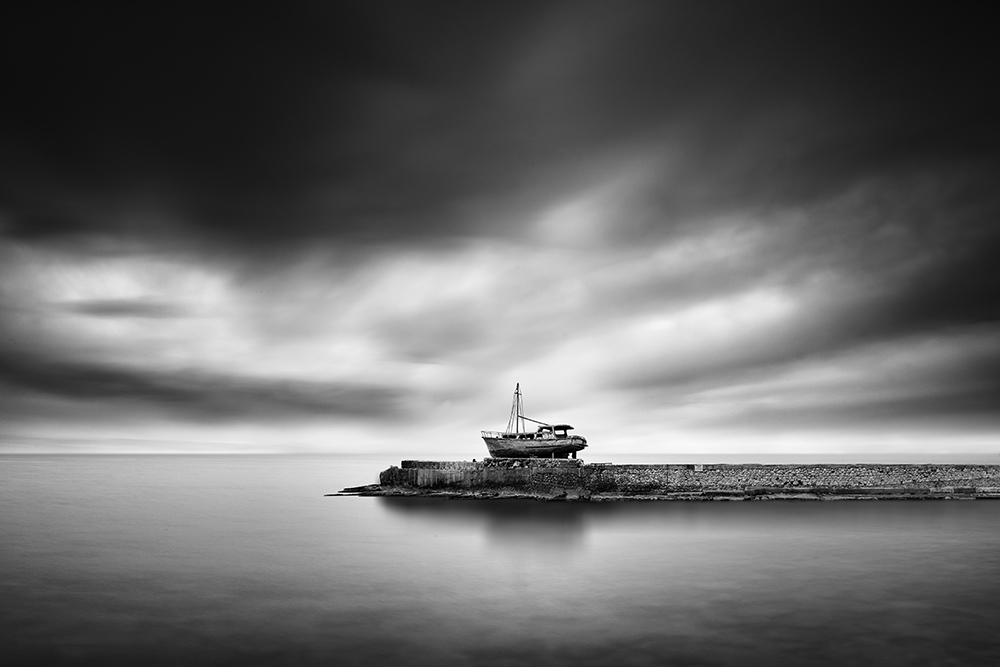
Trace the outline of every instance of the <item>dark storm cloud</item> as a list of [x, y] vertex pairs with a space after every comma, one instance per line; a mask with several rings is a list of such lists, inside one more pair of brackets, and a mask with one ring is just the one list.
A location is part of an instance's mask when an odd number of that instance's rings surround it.
[[68, 311], [96, 317], [112, 317], [167, 318], [177, 317], [183, 314], [183, 309], [174, 304], [158, 302], [145, 299], [102, 299], [62, 304]]
[[[748, 390], [743, 397], [742, 407], [729, 416], [713, 418], [713, 424], [726, 423], [768, 429], [808, 426], [849, 430], [873, 426], [903, 428], [916, 426], [921, 429], [995, 429], [1000, 423], [1000, 347], [995, 344], [962, 352], [959, 359], [945, 367], [936, 366], [917, 353], [906, 363], [878, 369], [869, 376], [868, 385], [862, 384], [847, 392], [818, 392], [794, 388], [783, 388], [773, 392], [759, 387]], [[986, 334], [997, 340], [997, 330]]]
[[[445, 149], [449, 163], [473, 147], [454, 146], [462, 135], [446, 131], [457, 110], [451, 95], [474, 92], [479, 76], [490, 76], [492, 49], [526, 7], [507, 6], [482, 16], [458, 3], [425, 10], [407, 3], [376, 5], [339, 3], [335, 6], [299, 5], [257, 13], [180, 6], [106, 15], [87, 8], [27, 18], [8, 47], [18, 99], [4, 123], [9, 152], [4, 171], [14, 233], [28, 237], [78, 232], [81, 228], [113, 233], [205, 233], [228, 243], [362, 233], [381, 237], [403, 234], [417, 221], [415, 235], [430, 233], [432, 216], [441, 217], [455, 189], [465, 187], [460, 169], [431, 170], [420, 149], [421, 135]], [[165, 230], [128, 220], [129, 207], [151, 200], [173, 212], [189, 228]], [[53, 191], [69, 204], [52, 206]]]
[[[757, 372], [766, 373], [811, 356], [826, 356], [854, 348], [919, 335], [943, 334], [1000, 321], [1000, 271], [995, 260], [1000, 252], [1000, 223], [996, 223], [1000, 202], [994, 193], [969, 192], [967, 184], [931, 199], [901, 193], [899, 184], [884, 182], [846, 207], [807, 211], [808, 225], [775, 223], [770, 245], [723, 268], [714, 263], [695, 268], [686, 276], [626, 287], [634, 295], [630, 301], [620, 288], [602, 296], [611, 312], [656, 307], [676, 308], [740, 291], [741, 285], [797, 290], [815, 274], [834, 274], [830, 288], [852, 287], [857, 293], [847, 297], [812, 291], [799, 303], [799, 315], [774, 328], [760, 341], [749, 336], [737, 342], [738, 349], [658, 365], [656, 357], [644, 359], [637, 369], [616, 369], [612, 381], [639, 389], [723, 382]], [[906, 183], [916, 191], [934, 186], [918, 179]]]
[[[804, 6], [799, 3], [637, 3], [553, 3], [380, 3], [297, 5], [255, 13], [176, 7], [103, 14], [88, 7], [25, 18], [7, 45], [16, 103], [5, 107], [4, 198], [12, 234], [30, 238], [93, 231], [147, 235], [189, 233], [240, 245], [318, 237], [424, 241], [440, 236], [510, 233], [490, 226], [490, 212], [502, 210], [508, 226], [559, 189], [580, 184], [589, 161], [672, 137], [684, 162], [679, 174], [641, 194], [634, 211], [644, 236], [690, 214], [809, 201], [835, 193], [872, 174], [920, 163], [996, 155], [995, 100], [989, 77], [987, 21], [960, 12], [872, 10], [868, 5]], [[173, 217], [154, 221], [136, 214], [146, 206], [163, 207]]]
[[357, 384], [274, 379], [259, 379], [194, 370], [190, 371], [157, 372], [99, 363], [60, 361], [23, 354], [17, 356], [0, 354], [0, 393], [7, 408], [1, 410], [9, 418], [15, 418], [24, 405], [36, 404], [40, 400], [65, 400], [93, 407], [97, 415], [109, 410], [127, 414], [129, 407], [143, 411], [203, 421], [261, 419], [265, 420], [310, 417], [357, 417], [390, 419], [400, 416], [404, 410], [401, 393], [395, 389]]

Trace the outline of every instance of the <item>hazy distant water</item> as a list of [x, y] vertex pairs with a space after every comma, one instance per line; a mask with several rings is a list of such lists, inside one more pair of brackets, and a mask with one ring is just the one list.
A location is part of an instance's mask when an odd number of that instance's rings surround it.
[[335, 457], [5, 456], [0, 458], [0, 657], [5, 664], [184, 665], [248, 664], [415, 665], [1000, 665], [1000, 501], [911, 502], [586, 504], [326, 498], [322, 494], [375, 480], [377, 471], [394, 461]]

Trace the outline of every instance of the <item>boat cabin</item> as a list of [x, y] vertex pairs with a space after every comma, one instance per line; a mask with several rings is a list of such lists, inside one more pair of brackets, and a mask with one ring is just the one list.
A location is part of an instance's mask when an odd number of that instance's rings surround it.
[[573, 429], [572, 425], [564, 424], [557, 424], [553, 425], [542, 425], [538, 427], [535, 437], [541, 439], [560, 439], [569, 437], [568, 435], [568, 431]]

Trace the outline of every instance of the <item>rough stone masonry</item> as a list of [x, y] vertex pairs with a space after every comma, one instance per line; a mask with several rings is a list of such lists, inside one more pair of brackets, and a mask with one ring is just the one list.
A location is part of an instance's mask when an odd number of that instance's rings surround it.
[[726, 464], [683, 465], [587, 463], [579, 459], [486, 459], [482, 461], [403, 461], [399, 467], [392, 466], [380, 474], [379, 484], [345, 489], [342, 493], [363, 495], [590, 500], [744, 500], [779, 499], [959, 499], [1000, 498], [1000, 465], [956, 464]]

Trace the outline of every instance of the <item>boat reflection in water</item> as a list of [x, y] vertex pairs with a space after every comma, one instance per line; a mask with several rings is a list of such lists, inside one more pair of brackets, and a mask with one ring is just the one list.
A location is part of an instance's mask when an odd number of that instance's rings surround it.
[[[482, 436], [492, 457], [497, 458], [527, 458], [531, 457], [546, 458], [576, 458], [576, 453], [587, 446], [587, 438], [567, 433], [574, 428], [567, 424], [549, 424], [525, 417], [523, 413], [522, 395], [518, 383], [514, 393], [512, 406], [507, 428], [504, 432], [482, 431]], [[528, 432], [524, 421], [529, 421], [539, 425], [535, 432]]]

